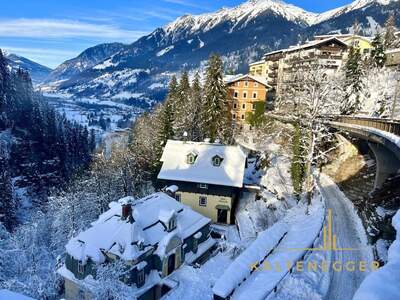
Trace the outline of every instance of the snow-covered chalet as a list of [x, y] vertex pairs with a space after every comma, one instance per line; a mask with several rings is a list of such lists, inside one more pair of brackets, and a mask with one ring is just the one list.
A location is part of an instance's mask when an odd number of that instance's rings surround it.
[[100, 283], [96, 279], [96, 270], [99, 265], [122, 260], [129, 271], [121, 280], [132, 289], [132, 298], [143, 300], [152, 299], [159, 299], [176, 285], [175, 281], [169, 280], [168, 276], [184, 263], [203, 262], [208, 256], [215, 243], [210, 234], [210, 226], [211, 220], [194, 211], [189, 207], [178, 202], [167, 194], [160, 192], [141, 199], [127, 197], [109, 204], [110, 209], [101, 215], [97, 221], [93, 222], [91, 227], [70, 240], [66, 246], [67, 253], [65, 263], [57, 272], [65, 278], [65, 299], [94, 299], [93, 291]]
[[196, 211], [212, 219], [213, 222], [225, 224], [232, 224], [234, 221], [234, 212], [240, 192], [242, 188], [247, 156], [239, 146], [226, 146], [218, 143], [198, 142], [191, 142], [168, 140], [165, 147], [161, 158], [162, 166], [158, 176], [159, 186], [167, 186], [174, 185], [178, 186], [178, 190], [175, 195], [176, 199], [184, 204], [189, 206]]

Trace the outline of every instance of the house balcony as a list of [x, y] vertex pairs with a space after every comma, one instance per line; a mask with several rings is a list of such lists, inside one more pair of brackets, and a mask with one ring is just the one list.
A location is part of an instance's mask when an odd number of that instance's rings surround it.
[[277, 70], [279, 66], [277, 62], [274, 63], [269, 65], [269, 70], [273, 70], [271, 71]]

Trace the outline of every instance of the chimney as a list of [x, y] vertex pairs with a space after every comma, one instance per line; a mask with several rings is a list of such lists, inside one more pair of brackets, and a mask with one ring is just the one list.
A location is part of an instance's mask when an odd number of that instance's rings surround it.
[[170, 196], [170, 197], [175, 198], [176, 193], [178, 190], [179, 189], [178, 186], [174, 185], [172, 185], [165, 188], [165, 193]]
[[124, 203], [126, 204], [122, 204], [122, 214], [121, 218], [122, 220], [126, 220], [131, 216], [132, 210], [132, 208], [131, 203]]

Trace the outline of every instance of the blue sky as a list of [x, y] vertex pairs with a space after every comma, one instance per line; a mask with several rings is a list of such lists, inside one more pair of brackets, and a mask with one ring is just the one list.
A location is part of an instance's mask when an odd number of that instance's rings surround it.
[[[11, 0], [2, 2], [0, 13], [0, 48], [26, 57], [53, 68], [67, 59], [74, 57], [87, 48], [103, 42], [117, 42], [130, 43], [142, 36], [186, 13], [197, 14], [216, 10], [224, 6], [232, 7], [245, 1], [243, 0], [64, 0]], [[351, 0], [288, 0], [288, 2], [310, 11], [317, 12], [325, 11], [351, 2]]]

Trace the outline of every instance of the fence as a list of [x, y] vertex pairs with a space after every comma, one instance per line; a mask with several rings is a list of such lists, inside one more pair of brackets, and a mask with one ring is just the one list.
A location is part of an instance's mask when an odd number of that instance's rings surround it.
[[374, 118], [362, 117], [340, 116], [329, 116], [329, 120], [342, 123], [351, 124], [362, 126], [369, 127], [381, 130], [400, 136], [400, 121], [389, 119]]

